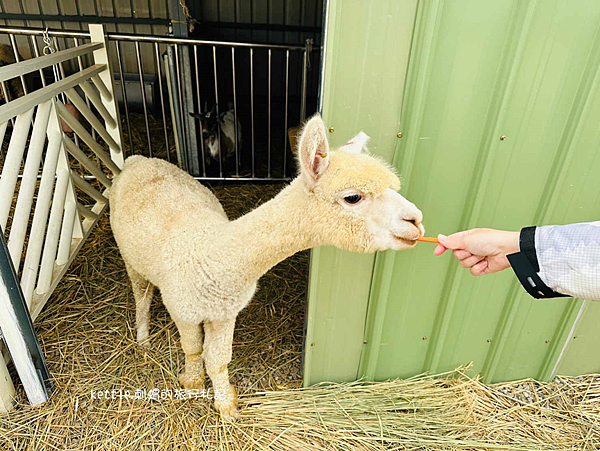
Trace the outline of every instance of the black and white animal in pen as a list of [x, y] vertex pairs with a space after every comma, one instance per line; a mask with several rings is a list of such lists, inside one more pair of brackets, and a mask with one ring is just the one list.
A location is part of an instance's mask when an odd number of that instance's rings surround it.
[[208, 166], [221, 160], [222, 167], [228, 167], [232, 161], [240, 166], [241, 162], [240, 156], [242, 151], [242, 127], [239, 118], [237, 118], [237, 124], [232, 102], [230, 102], [226, 111], [217, 113], [217, 103], [209, 111], [205, 102], [204, 112], [198, 113], [189, 113], [194, 117], [199, 119], [203, 143], [205, 164]]
[[[170, 66], [175, 75], [174, 79], [182, 84], [182, 95], [174, 97], [174, 103], [181, 101], [174, 109], [175, 116], [185, 114], [179, 146], [182, 150], [182, 159], [188, 171], [199, 178], [209, 180], [289, 180], [295, 173], [295, 160], [291, 144], [288, 139], [288, 130], [301, 124], [306, 117], [316, 111], [316, 94], [318, 83], [318, 67], [318, 51], [314, 51], [310, 39], [305, 46], [266, 44], [217, 42], [189, 45], [179, 44], [179, 62]], [[186, 66], [190, 68], [190, 75], [186, 75]], [[189, 67], [184, 61], [189, 55]], [[188, 76], [192, 83], [185, 83]]]

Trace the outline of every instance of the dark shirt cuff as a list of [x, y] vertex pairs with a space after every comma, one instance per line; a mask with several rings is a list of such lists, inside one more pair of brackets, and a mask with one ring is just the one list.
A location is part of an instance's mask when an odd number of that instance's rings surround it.
[[520, 252], [508, 255], [507, 258], [512, 268], [522, 285], [529, 294], [535, 298], [544, 298], [567, 297], [569, 296], [554, 291], [545, 284], [538, 275], [539, 270], [540, 270], [535, 247], [535, 231], [536, 227], [527, 227], [521, 230], [520, 238], [519, 242]]
[[519, 248], [521, 253], [523, 253], [530, 263], [533, 269], [536, 273], [540, 271], [535, 245], [535, 236], [536, 226], [530, 226], [522, 229], [520, 233], [519, 244]]

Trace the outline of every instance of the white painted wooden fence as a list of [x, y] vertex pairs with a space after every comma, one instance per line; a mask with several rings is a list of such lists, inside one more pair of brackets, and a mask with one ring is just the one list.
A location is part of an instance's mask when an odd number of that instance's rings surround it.
[[[54, 66], [59, 75], [62, 62], [87, 56], [92, 63], [78, 72], [63, 78], [57, 77], [55, 82], [0, 106], [0, 144], [12, 127], [7, 153], [3, 160], [0, 182], [0, 226], [8, 241], [8, 249], [32, 322], [36, 318], [108, 205], [107, 197], [112, 177], [118, 174], [123, 162], [121, 123], [114, 93], [114, 83], [107, 53], [104, 30], [101, 25], [90, 25], [91, 43], [74, 48], [0, 67], [0, 84], [8, 80]], [[25, 346], [26, 340], [4, 290], [0, 290], [0, 328], [30, 402], [36, 404], [45, 400], [43, 389], [30, 380], [35, 368]], [[12, 406], [14, 387], [7, 372], [5, 359], [0, 358], [0, 410], [7, 410]], [[85, 127], [70, 112], [63, 102], [66, 96], [90, 125]], [[61, 118], [74, 130], [74, 140], [62, 132]], [[76, 90], [78, 85], [88, 99], [82, 99]], [[95, 133], [87, 132], [92, 127]]]

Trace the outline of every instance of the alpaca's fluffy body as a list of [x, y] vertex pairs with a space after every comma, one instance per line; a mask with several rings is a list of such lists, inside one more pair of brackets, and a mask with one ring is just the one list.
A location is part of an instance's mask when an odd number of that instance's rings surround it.
[[[180, 379], [186, 388], [197, 388], [203, 383], [203, 362], [215, 388], [225, 393], [222, 400], [215, 399], [215, 405], [227, 419], [237, 415], [235, 392], [228, 381], [227, 364], [231, 358], [231, 343], [236, 316], [251, 300], [259, 278], [274, 265], [298, 251], [319, 245], [332, 245], [348, 250], [362, 252], [413, 247], [415, 239], [423, 234], [422, 215], [416, 207], [398, 194], [399, 180], [386, 164], [371, 156], [341, 151], [329, 152], [323, 122], [317, 117], [309, 122], [300, 140], [299, 161], [302, 168], [301, 176], [297, 178], [276, 197], [248, 214], [230, 222], [216, 197], [188, 174], [165, 161], [137, 156], [128, 158], [120, 175], [115, 179], [110, 193], [111, 225], [132, 282], [137, 310], [138, 341], [145, 343], [148, 338], [148, 312], [153, 286], [160, 288], [164, 303], [179, 329], [186, 358], [186, 368]], [[344, 200], [358, 192], [364, 198], [355, 205]], [[205, 338], [203, 350], [200, 324], [204, 325]]]
[[184, 172], [163, 160], [135, 156], [127, 159], [122, 172], [116, 179], [111, 190], [111, 224], [122, 255], [127, 264], [147, 280], [160, 289], [166, 306], [172, 316], [186, 322], [198, 324], [204, 321], [222, 320], [233, 317], [247, 304], [252, 296], [256, 285], [251, 284], [239, 290], [239, 281], [232, 280], [232, 270], [224, 259], [236, 256], [219, 255], [224, 251], [215, 245], [228, 231], [229, 221], [221, 205], [213, 193]]

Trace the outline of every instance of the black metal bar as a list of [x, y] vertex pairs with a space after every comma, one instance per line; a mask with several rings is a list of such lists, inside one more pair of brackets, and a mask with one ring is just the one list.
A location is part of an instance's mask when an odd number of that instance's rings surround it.
[[[319, 5], [319, 1], [317, 0], [315, 0], [314, 20], [314, 25], [316, 29], [318, 24], [318, 17]], [[317, 32], [313, 33], [313, 38], [314, 42], [317, 42]], [[319, 27], [317, 28], [321, 29], [321, 27]], [[321, 4], [321, 8], [322, 10], [322, 6]]]
[[[198, 63], [197, 45], [194, 45], [194, 54], [195, 70], [196, 80], [197, 102], [197, 106], [198, 114], [202, 113], [200, 85], [199, 78], [200, 65]], [[201, 118], [199, 121], [200, 139], [202, 164], [203, 176], [206, 177], [206, 170], [205, 153], [203, 131], [203, 126]]]
[[[256, 0], [250, 0], [250, 19], [251, 25], [254, 25], [254, 1]], [[252, 27], [250, 30], [250, 39], [251, 41], [254, 40], [254, 36], [253, 33], [254, 29]]]
[[215, 95], [215, 99], [217, 119], [218, 130], [217, 131], [217, 139], [219, 155], [219, 165], [220, 177], [223, 177], [222, 157], [221, 140], [220, 141], [221, 133], [221, 128], [220, 113], [218, 95], [217, 65], [216, 52], [216, 48], [217, 47], [213, 46], [213, 61], [214, 73]]
[[[220, 0], [217, 0], [217, 22], [220, 22], [221, 17], [220, 10]], [[221, 37], [221, 33], [219, 31], [219, 38]]]
[[[300, 23], [303, 27], [306, 22], [306, 3], [304, 0], [300, 0], [299, 15], [300, 13]], [[303, 31], [307, 31], [305, 30], [299, 30], [299, 39], [301, 42], [304, 38], [304, 36]]]
[[236, 169], [236, 176], [239, 176], [239, 168], [240, 162], [238, 144], [238, 131], [237, 106], [236, 89], [235, 66], [235, 48], [231, 47], [232, 57], [232, 72], [233, 94], [234, 118], [234, 137], [235, 147]]
[[175, 77], [177, 85], [181, 123], [179, 131], [180, 131], [182, 137], [183, 149], [181, 149], [182, 161], [185, 170], [189, 171], [188, 159], [188, 155], [187, 136], [185, 132], [185, 123], [182, 88], [181, 70], [179, 52], [179, 46], [177, 43], [175, 46]]
[[[303, 53], [302, 66], [302, 73], [301, 96], [300, 118], [300, 122], [304, 122], [306, 118], [306, 102], [307, 90], [308, 54], [306, 48]], [[307, 48], [308, 46], [308, 39], [307, 41]]]
[[34, 14], [0, 13], [0, 19], [24, 21], [52, 21], [71, 22], [94, 23], [127, 24], [150, 25], [170, 25], [171, 20], [167, 19], [136, 18], [132, 17], [127, 18], [123, 17], [114, 17], [87, 15], [83, 15], [79, 16], [75, 15], [62, 15]]
[[130, 154], [133, 155], [134, 151], [130, 121], [127, 97], [123, 72], [123, 68], [120, 49], [120, 42], [117, 40], [116, 45], [117, 63], [118, 61], [120, 79], [123, 98], [124, 107], [126, 115], [126, 120], [128, 132], [129, 141], [130, 145]]
[[285, 75], [285, 101], [284, 124], [284, 140], [283, 163], [283, 176], [286, 176], [287, 150], [287, 141], [288, 137], [287, 133], [288, 125], [288, 114], [289, 84], [289, 58], [290, 54], [288, 49], [286, 52]]
[[140, 45], [138, 41], [135, 44], [138, 70], [140, 81], [140, 85], [142, 101], [143, 108], [147, 135], [149, 153], [149, 157], [153, 157], [152, 151], [151, 138], [149, 126], [149, 122], [147, 109], [147, 105], [143, 75], [142, 63], [140, 51]]
[[[287, 1], [285, 0], [283, 0], [283, 23], [284, 27], [287, 27]], [[286, 33], [284, 33], [283, 37], [283, 41], [284, 43], [287, 42], [287, 38], [288, 34]]]
[[267, 135], [268, 143], [267, 149], [268, 153], [268, 177], [271, 178], [271, 60], [272, 52], [270, 48], [268, 51], [268, 113], [268, 131]]
[[[234, 0], [234, 23], [237, 23], [238, 21], [238, 1], [236, 0]], [[234, 28], [234, 40], [237, 40], [238, 35], [237, 31], [239, 30], [236, 28]]]
[[[9, 253], [4, 235], [4, 231], [0, 229], [0, 274], [1, 282], [8, 295], [8, 299], [21, 336], [27, 349], [29, 356], [36, 370], [39, 383], [44, 390], [48, 400], [48, 394], [52, 389], [52, 384], [44, 355], [37, 339], [28, 307], [19, 283], [18, 278]], [[9, 350], [11, 349], [10, 337], [4, 334]], [[21, 373], [22, 369], [19, 364], [17, 371], [23, 380]], [[28, 398], [31, 397], [27, 386], [25, 387]], [[11, 321], [11, 318], [4, 317], [2, 321]], [[17, 362], [13, 357], [13, 362]]]
[[159, 44], [154, 42], [156, 58], [158, 78], [160, 97], [162, 116], [164, 133], [165, 137], [165, 143], [167, 155], [167, 161], [171, 162], [170, 155], [170, 149], [168, 137], [164, 99], [162, 80], [161, 62], [159, 48]]
[[253, 50], [251, 47], [250, 52], [250, 86], [251, 94], [250, 92], [251, 100], [251, 117], [252, 139], [252, 177], [255, 177], [255, 144], [254, 121], [254, 87], [253, 78], [254, 80], [253, 73]]

